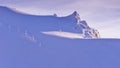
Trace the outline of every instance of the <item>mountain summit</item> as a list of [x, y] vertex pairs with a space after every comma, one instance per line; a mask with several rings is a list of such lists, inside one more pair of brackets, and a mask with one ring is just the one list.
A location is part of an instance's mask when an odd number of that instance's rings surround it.
[[72, 16], [78, 16], [80, 14], [76, 11], [75, 10], [72, 14]]
[[79, 13], [76, 12], [78, 11], [74, 11], [72, 15], [76, 18], [77, 22], [77, 24], [79, 24], [81, 20], [80, 17]]
[[82, 33], [84, 36], [84, 38], [99, 38], [100, 36], [99, 32], [97, 30], [90, 27], [85, 20], [81, 20], [79, 13], [76, 11], [75, 11], [70, 15], [68, 16], [71, 17], [75, 19], [76, 20], [76, 24], [75, 29], [79, 29], [78, 30], [82, 29]]
[[[18, 31], [24, 34], [27, 30], [28, 33], [27, 34], [28, 36], [29, 32], [33, 35], [37, 36], [38, 38], [40, 34], [38, 33], [44, 34], [56, 36], [61, 37], [65, 37], [70, 38], [68, 37], [77, 38], [99, 38], [99, 32], [97, 30], [90, 27], [89, 26], [85, 20], [81, 20], [80, 17], [80, 16], [77, 11], [75, 11], [71, 14], [65, 17], [59, 17], [55, 15], [57, 14], [45, 16], [39, 16], [31, 15], [20, 13], [6, 7], [0, 7], [0, 23], [1, 23], [5, 26], [6, 26], [7, 29], [13, 32], [14, 29], [14, 32]], [[68, 36], [65, 35], [70, 35]], [[75, 37], [72, 37], [73, 36]]]

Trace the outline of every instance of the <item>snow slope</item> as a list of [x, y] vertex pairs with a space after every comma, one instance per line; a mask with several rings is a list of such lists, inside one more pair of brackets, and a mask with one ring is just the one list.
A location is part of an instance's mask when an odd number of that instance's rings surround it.
[[[6, 7], [0, 7], [0, 15], [1, 13], [0, 21], [4, 23], [5, 24], [9, 25], [9, 27], [13, 28], [14, 26], [14, 30], [16, 26], [16, 30], [18, 28], [23, 31], [28, 30], [32, 32], [32, 33], [35, 32], [40, 32], [45, 31], [43, 32], [50, 31], [57, 31], [61, 30], [65, 32], [69, 32], [81, 34], [85, 35], [84, 36], [83, 38], [87, 36], [89, 36], [89, 38], [93, 38], [94, 34], [95, 34], [95, 30], [88, 26], [88, 25], [85, 21], [81, 21], [79, 15], [76, 11], [69, 15], [65, 17], [58, 17], [55, 15], [44, 16], [40, 16], [30, 15], [24, 14], [21, 12], [13, 11], [13, 10]], [[88, 34], [83, 34], [86, 30], [87, 31], [86, 33], [88, 32]], [[85, 30], [84, 32], [82, 31]]]
[[41, 35], [40, 40], [41, 41], [33, 42], [23, 37], [22, 37], [18, 34], [12, 33], [7, 31], [5, 32], [0, 32], [1, 33], [0, 38], [0, 68], [115, 68], [113, 67], [118, 68], [120, 67], [119, 62], [120, 64], [120, 53], [119, 55], [120, 49], [120, 44], [119, 42], [120, 40], [114, 39], [70, 39], [57, 37], [45, 35]]
[[[45, 33], [46, 30], [49, 34], [49, 31], [53, 31], [56, 32], [56, 31], [62, 32], [62, 35], [67, 34], [75, 33], [79, 33], [81, 31], [77, 31], [72, 28], [75, 23], [72, 22], [75, 22], [74, 18], [70, 16], [64, 17], [60, 17], [60, 18], [53, 16], [36, 16], [18, 13], [10, 10], [10, 9], [4, 7], [0, 7], [0, 68], [120, 68], [120, 64], [119, 66], [120, 60], [120, 53], [119, 55], [120, 49], [120, 40], [118, 39], [76, 39], [78, 38], [72, 39], [66, 38], [66, 36], [64, 37], [60, 37], [46, 34], [42, 34]], [[60, 31], [60, 30], [64, 30], [65, 32]], [[52, 23], [47, 23], [48, 21]], [[42, 32], [44, 32], [43, 33], [39, 33]], [[44, 23], [39, 23], [42, 22]], [[58, 32], [56, 33], [59, 34]]]
[[73, 39], [79, 39], [83, 38], [83, 35], [81, 34], [77, 34], [68, 32], [58, 31], [50, 31], [48, 32], [41, 32], [44, 34], [56, 36], [61, 37]]

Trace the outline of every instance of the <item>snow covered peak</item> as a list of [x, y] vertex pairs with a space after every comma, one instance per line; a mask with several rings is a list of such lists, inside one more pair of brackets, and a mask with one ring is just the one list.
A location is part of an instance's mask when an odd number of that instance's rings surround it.
[[73, 14], [76, 15], [79, 13], [76, 11], [74, 11]]
[[[80, 37], [85, 38], [98, 38], [99, 32], [98, 34], [97, 30], [93, 29], [90, 27], [89, 26], [86, 21], [80, 19], [80, 16], [77, 11], [74, 11], [71, 15], [64, 17], [58, 17], [57, 14], [54, 14], [54, 16], [41, 16], [29, 15], [25, 14], [17, 13], [14, 11], [10, 10], [10, 9], [5, 7], [1, 7], [0, 10], [0, 22], [8, 25], [5, 26], [7, 26], [9, 30], [15, 30], [15, 32], [18, 31], [24, 35], [24, 32], [27, 31], [28, 31], [28, 34], [25, 33], [25, 37], [29, 37], [30, 39], [34, 39], [35, 36], [39, 37], [39, 32], [44, 33], [44, 31], [46, 35], [46, 32], [51, 35], [52, 34], [56, 36], [58, 36], [68, 38], [68, 37], [71, 38], [82, 38]], [[60, 33], [59, 31], [60, 29]], [[17, 29], [19, 30], [16, 30]]]
[[70, 18], [76, 20], [76, 23], [79, 24], [81, 20], [80, 17], [79, 13], [76, 11], [75, 11], [70, 15], [69, 16]]

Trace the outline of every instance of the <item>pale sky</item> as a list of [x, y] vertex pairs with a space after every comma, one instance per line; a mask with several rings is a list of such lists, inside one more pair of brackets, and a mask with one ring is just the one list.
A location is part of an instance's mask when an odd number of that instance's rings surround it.
[[53, 15], [55, 13], [59, 16], [65, 16], [70, 14], [75, 11], [77, 11], [80, 15], [82, 20], [86, 20], [89, 25], [94, 28], [98, 30], [99, 31], [102, 38], [120, 38], [120, 30], [119, 32], [120, 28], [120, 0], [0, 0], [0, 5], [6, 6], [18, 9], [19, 10], [30, 14], [41, 15]]

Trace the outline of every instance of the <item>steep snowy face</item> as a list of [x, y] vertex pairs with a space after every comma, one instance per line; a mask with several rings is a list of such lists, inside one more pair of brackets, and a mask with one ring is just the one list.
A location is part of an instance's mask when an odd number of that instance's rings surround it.
[[[71, 14], [65, 17], [58, 17], [55, 13], [54, 15], [42, 16], [29, 15], [20, 13], [18, 12], [16, 12], [8, 8], [4, 7], [0, 7], [0, 22], [7, 27], [7, 29], [17, 32], [17, 31], [21, 33], [27, 37], [28, 39], [28, 37], [32, 39], [34, 39], [34, 37], [32, 36], [39, 37], [40, 32], [42, 35], [43, 33], [46, 34], [56, 36], [68, 38], [99, 38], [99, 32], [96, 30], [90, 27], [89, 26], [86, 21], [80, 19], [80, 15], [75, 11]], [[25, 33], [27, 30], [27, 34]]]
[[73, 20], [78, 24], [79, 24], [81, 20], [80, 17], [79, 13], [76, 11], [75, 11], [70, 15], [67, 17], [70, 18], [72, 20]]
[[80, 24], [76, 24], [78, 25], [74, 28], [77, 30], [83, 29], [82, 30], [83, 37], [88, 39], [95, 38], [100, 38], [100, 36], [99, 32], [95, 29], [90, 27], [85, 20], [83, 20], [78, 23]]
[[[90, 27], [85, 20], [81, 20], [80, 16], [77, 11], [74, 11], [73, 14], [69, 15], [69, 17], [73, 18], [75, 21], [76, 25], [75, 26], [75, 30], [80, 33], [82, 34], [83, 38], [100, 38], [100, 36], [99, 32], [95, 29]], [[82, 30], [81, 31], [81, 32], [78, 31]]]
[[73, 15], [74, 15], [76, 19], [77, 25], [79, 25], [81, 20], [80, 17], [80, 15], [76, 12], [78, 11], [74, 11]]

